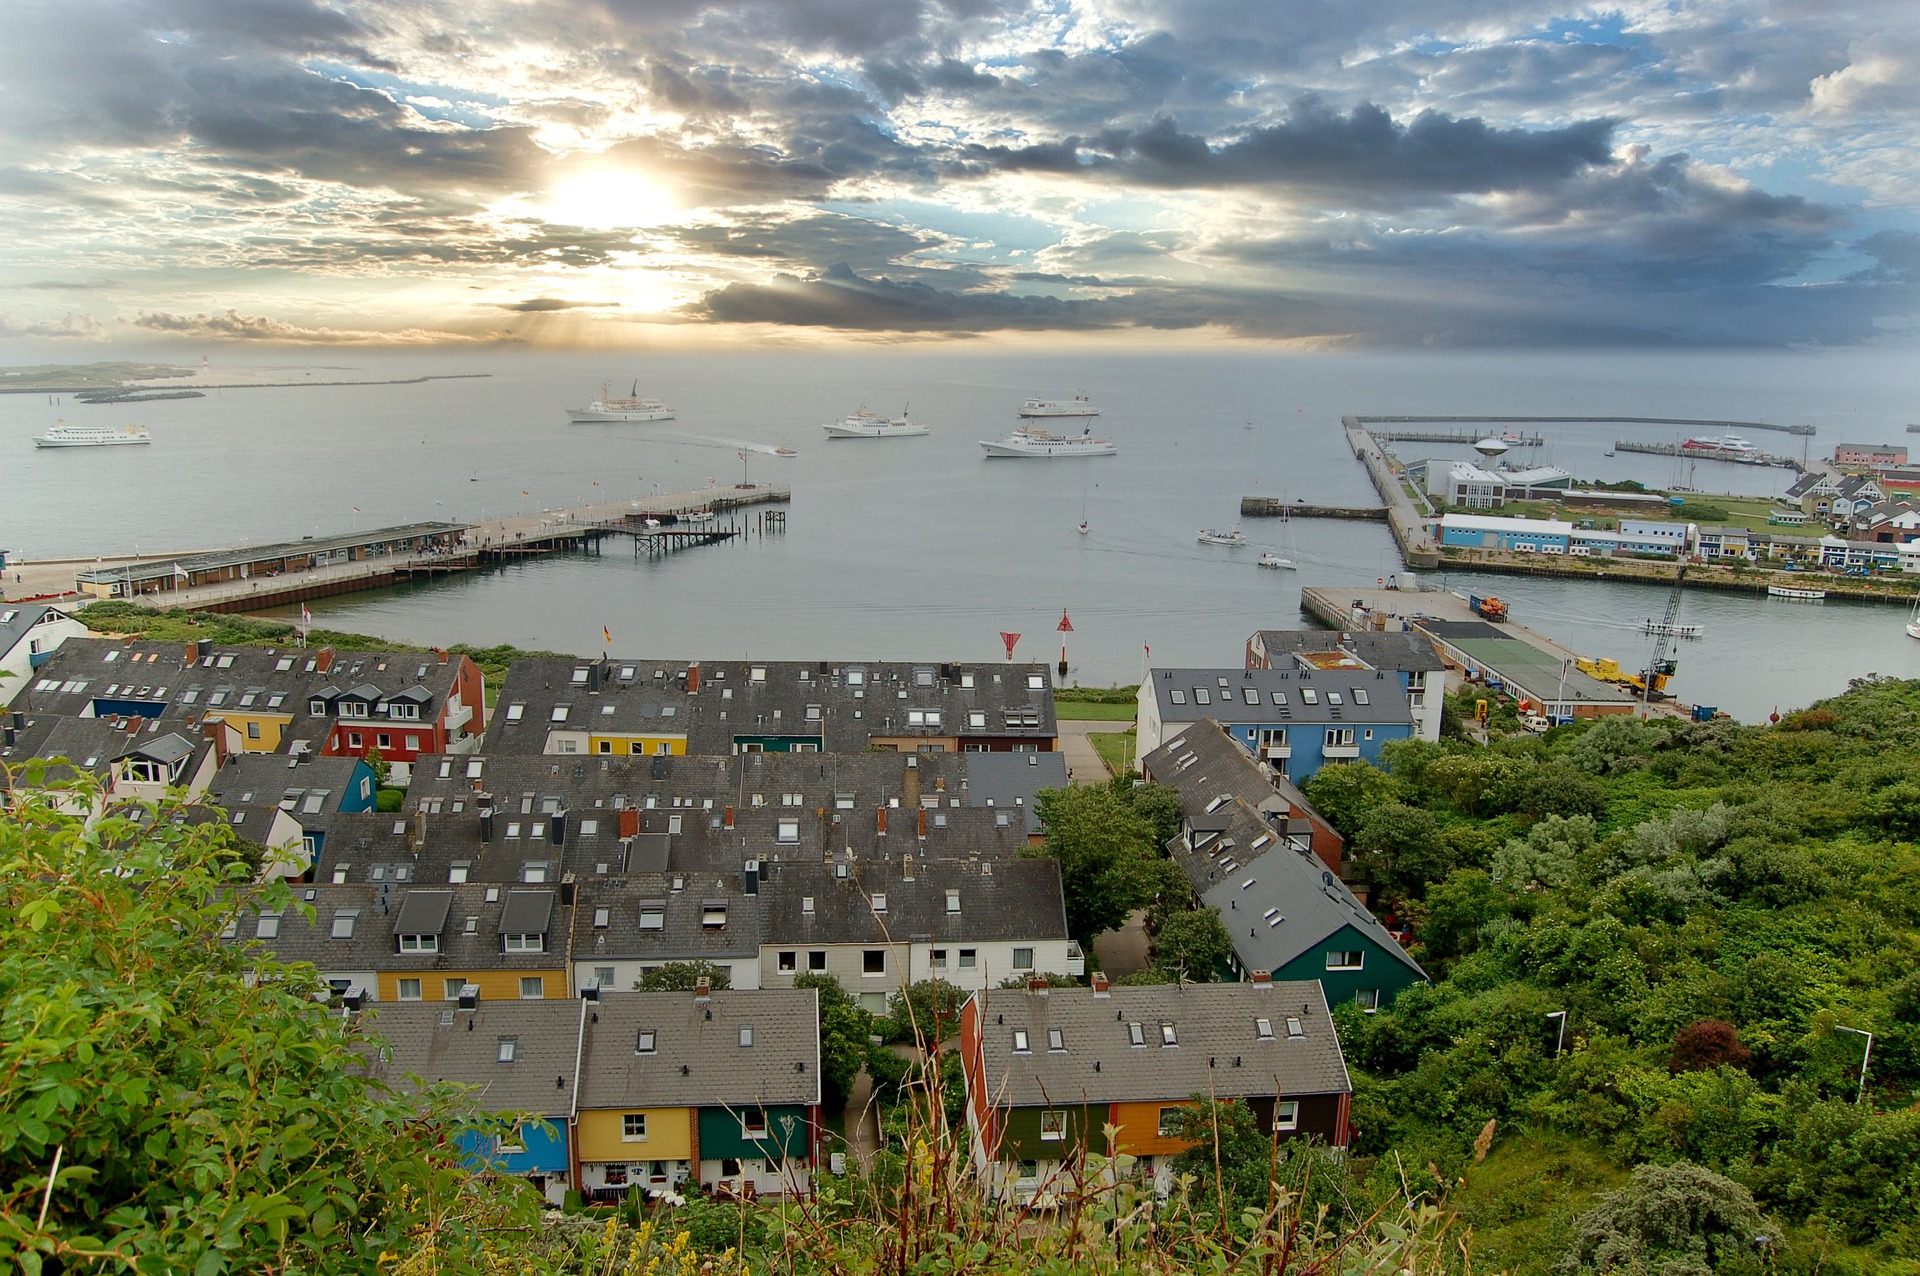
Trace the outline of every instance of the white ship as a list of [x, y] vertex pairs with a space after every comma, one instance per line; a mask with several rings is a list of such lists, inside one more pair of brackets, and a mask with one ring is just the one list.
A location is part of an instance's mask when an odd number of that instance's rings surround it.
[[1262, 554], [1258, 560], [1257, 565], [1262, 568], [1282, 570], [1291, 570], [1296, 569], [1296, 564], [1289, 559], [1277, 553], [1268, 552]]
[[889, 438], [923, 436], [929, 434], [929, 427], [909, 419], [905, 414], [897, 418], [885, 417], [864, 407], [835, 423], [824, 424], [822, 428], [830, 439], [868, 438]]
[[991, 441], [981, 440], [980, 445], [988, 457], [1032, 458], [1085, 457], [1114, 456], [1118, 450], [1111, 440], [1093, 438], [1090, 428], [1081, 435], [1058, 435], [1027, 423], [1017, 427], [1006, 439]]
[[599, 399], [583, 408], [567, 409], [571, 423], [605, 423], [661, 421], [674, 419], [675, 409], [658, 400], [638, 398], [636, 380], [628, 397], [616, 397], [611, 394], [610, 383], [603, 382], [601, 395]]
[[69, 425], [59, 420], [45, 435], [33, 438], [36, 448], [87, 447], [147, 444], [151, 442], [147, 427], [134, 425], [118, 428], [90, 425]]
[[1203, 529], [1198, 532], [1197, 538], [1200, 543], [1213, 545], [1236, 546], [1245, 544], [1245, 535], [1239, 527], [1235, 527], [1228, 531], [1222, 531], [1211, 529]]
[[1768, 597], [1802, 601], [1823, 601], [1827, 593], [1822, 589], [1799, 588], [1777, 585], [1770, 585], [1767, 590]]
[[1085, 394], [1079, 394], [1069, 401], [1053, 400], [1031, 397], [1025, 400], [1017, 413], [1021, 418], [1089, 418], [1100, 414]]
[[1690, 438], [1680, 445], [1680, 453], [1685, 456], [1724, 460], [1752, 464], [1761, 462], [1764, 458], [1753, 443], [1737, 435], [1728, 433], [1716, 436], [1701, 436]]

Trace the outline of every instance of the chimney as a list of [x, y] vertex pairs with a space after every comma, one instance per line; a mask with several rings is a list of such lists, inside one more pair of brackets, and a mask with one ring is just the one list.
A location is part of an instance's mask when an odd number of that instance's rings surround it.
[[[200, 656], [200, 639], [186, 642], [184, 658], [186, 665], [190, 666], [196, 663]], [[128, 635], [129, 641], [133, 635]]]
[[1271, 970], [1255, 970], [1250, 973], [1251, 982], [1254, 987], [1264, 990], [1271, 990], [1273, 983]]
[[749, 896], [757, 896], [759, 892], [760, 876], [759, 860], [755, 859], [748, 859], [745, 863], [743, 873], [744, 893]]
[[704, 975], [696, 978], [695, 989], [695, 998], [697, 1003], [705, 1003], [710, 1001], [711, 989], [711, 981], [709, 977]]
[[725, 806], [723, 820], [723, 827], [729, 830], [733, 829], [735, 824], [734, 815], [734, 807], [730, 804]]
[[549, 836], [552, 845], [557, 848], [564, 847], [566, 838], [567, 818], [567, 812], [564, 809], [551, 813]]
[[316, 672], [324, 674], [330, 671], [336, 653], [332, 647], [320, 649], [315, 656], [315, 668]]
[[437, 659], [437, 663], [443, 665], [447, 664], [449, 660], [449, 652], [445, 649], [436, 647], [432, 649]]
[[925, 808], [921, 807], [918, 812], [918, 828], [917, 832], [919, 839], [925, 840], [928, 832], [928, 816]]
[[944, 776], [936, 776], [934, 787], [936, 793], [943, 793], [946, 787]]
[[1027, 982], [1027, 993], [1032, 996], [1046, 997], [1048, 993], [1048, 982], [1043, 975], [1035, 974], [1029, 976]]
[[622, 807], [619, 812], [619, 836], [623, 839], [636, 838], [640, 830], [640, 810], [636, 807]]
[[911, 883], [914, 879], [914, 864], [911, 852], [902, 854], [902, 881]]
[[887, 811], [885, 807], [878, 808], [877, 831], [879, 835], [884, 836], [887, 832]]
[[480, 838], [483, 843], [490, 843], [493, 834], [494, 811], [491, 804], [480, 806], [478, 810]]
[[[203, 721], [201, 729], [204, 736], [213, 742], [217, 765], [223, 766], [228, 757], [228, 753], [224, 720], [215, 719], [211, 721]], [[5, 740], [8, 745], [14, 744], [14, 730], [9, 726], [5, 733]]]
[[600, 690], [601, 680], [601, 669], [598, 661], [589, 661], [586, 667], [587, 677], [586, 689], [591, 693], [596, 693]]
[[1103, 971], [1095, 971], [1091, 976], [1091, 986], [1093, 995], [1097, 998], [1110, 998], [1110, 981]]
[[699, 664], [696, 662], [688, 666], [686, 673], [687, 694], [692, 695], [697, 694], [699, 690], [701, 673]]

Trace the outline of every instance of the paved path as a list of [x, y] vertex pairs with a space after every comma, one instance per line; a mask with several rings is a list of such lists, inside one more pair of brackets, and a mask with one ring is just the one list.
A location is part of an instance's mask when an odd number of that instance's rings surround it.
[[1101, 783], [1111, 775], [1089, 738], [1090, 733], [1123, 733], [1130, 724], [1108, 720], [1058, 720], [1059, 748], [1064, 755], [1075, 784]]
[[1145, 968], [1148, 963], [1148, 939], [1145, 925], [1146, 911], [1142, 909], [1132, 912], [1123, 927], [1095, 936], [1093, 948], [1097, 967], [1111, 979], [1117, 979]]
[[879, 1146], [879, 1132], [878, 1111], [872, 1101], [872, 1081], [864, 1068], [856, 1077], [848, 1096], [844, 1117], [848, 1155], [852, 1168], [862, 1175], [870, 1174]]

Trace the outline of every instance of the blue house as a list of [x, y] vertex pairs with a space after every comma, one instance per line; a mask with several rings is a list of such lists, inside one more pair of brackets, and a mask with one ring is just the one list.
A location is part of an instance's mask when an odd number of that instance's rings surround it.
[[365, 1027], [386, 1043], [368, 1065], [372, 1074], [405, 1094], [439, 1081], [472, 1088], [473, 1107], [487, 1113], [535, 1115], [504, 1137], [469, 1129], [457, 1139], [473, 1166], [528, 1179], [557, 1206], [570, 1188], [569, 1132], [577, 1111], [576, 1094], [581, 1043], [589, 1003], [578, 998], [490, 1002], [475, 999], [434, 1003], [380, 1003], [376, 1012], [369, 1010]]
[[305, 751], [291, 755], [242, 753], [230, 755], [208, 787], [208, 801], [227, 807], [277, 806], [300, 825], [308, 864], [317, 862], [334, 815], [375, 811], [377, 787], [373, 769], [363, 758], [347, 756], [322, 756]]
[[1415, 715], [1400, 679], [1389, 670], [1340, 668], [1328, 669], [1258, 669], [1221, 668], [1153, 669], [1139, 692], [1138, 749], [1144, 757], [1190, 725], [1209, 718], [1217, 721], [1236, 742], [1294, 783], [1304, 782], [1325, 765], [1363, 759], [1377, 763], [1383, 744], [1416, 736]]

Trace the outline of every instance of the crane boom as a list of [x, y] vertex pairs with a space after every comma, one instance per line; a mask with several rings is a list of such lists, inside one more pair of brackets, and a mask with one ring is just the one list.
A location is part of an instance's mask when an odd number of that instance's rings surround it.
[[1657, 628], [1654, 651], [1642, 679], [1643, 701], [1642, 717], [1648, 716], [1652, 693], [1657, 678], [1672, 676], [1678, 663], [1668, 657], [1681, 604], [1686, 566], [1684, 560], [1678, 567], [1668, 598], [1663, 623]]

